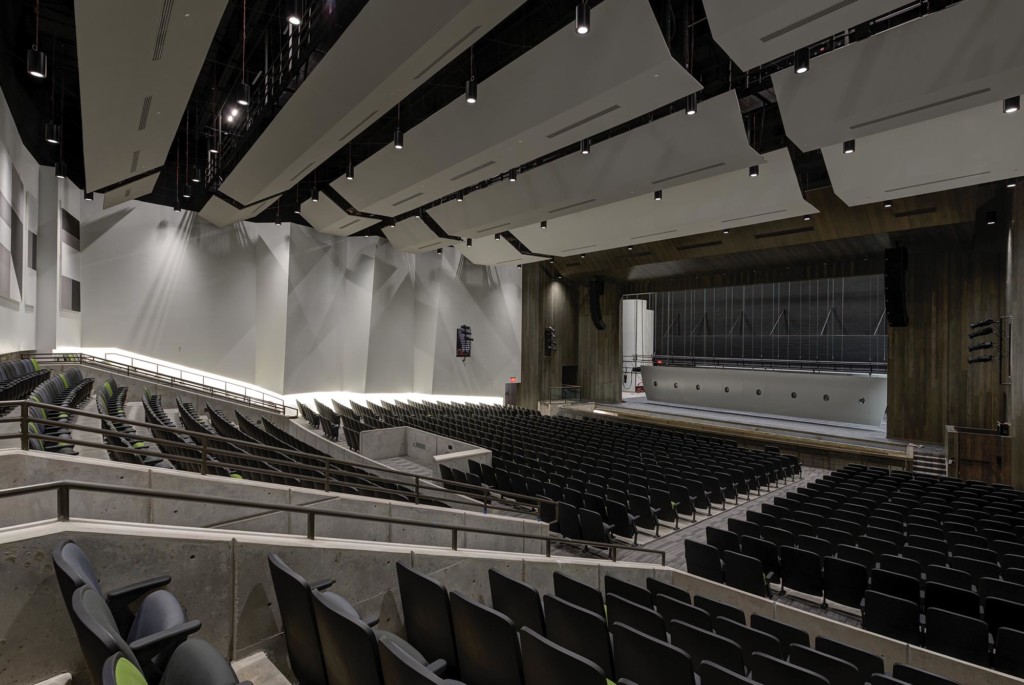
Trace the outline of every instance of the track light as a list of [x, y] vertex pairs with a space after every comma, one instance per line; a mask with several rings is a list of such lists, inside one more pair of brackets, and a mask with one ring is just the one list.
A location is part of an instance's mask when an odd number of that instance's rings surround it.
[[183, 198], [187, 199], [191, 197], [191, 185], [186, 183], [183, 187], [184, 189], [182, 194]]
[[472, 247], [473, 241], [472, 243], [472, 238], [467, 238], [466, 241], [466, 246], [468, 247]]
[[513, 183], [517, 181], [518, 171], [517, 169], [512, 169], [509, 173], [509, 181]]
[[892, 208], [893, 204], [892, 200], [887, 200], [883, 202], [883, 208], [887, 209]]
[[30, 75], [36, 78], [45, 79], [47, 76], [47, 55], [41, 51], [35, 48], [29, 48], [27, 55], [27, 70]]
[[470, 78], [466, 83], [465, 94], [466, 103], [473, 104], [477, 103], [477, 84], [474, 78]]
[[88, 202], [92, 202], [94, 199], [94, 193], [91, 191], [84, 193], [84, 200]]
[[67, 172], [66, 164], [63, 160], [56, 162], [55, 169], [55, 174], [58, 179], [62, 179], [66, 178]]
[[1008, 188], [1012, 188], [1016, 187], [1017, 183], [1016, 179], [1011, 179], [1007, 181], [1006, 186]]
[[464, 201], [464, 196], [463, 191], [459, 191], [456, 197], [456, 201], [460, 203]]
[[50, 121], [45, 124], [45, 139], [48, 143], [55, 144], [60, 144], [60, 126], [52, 121]]
[[354, 168], [352, 163], [350, 159], [347, 168], [345, 178], [350, 181], [354, 180]]
[[1020, 108], [1020, 96], [1014, 96], [1004, 100], [1003, 105], [1003, 112], [1008, 114], [1017, 112]]
[[403, 149], [404, 143], [404, 138], [401, 129], [396, 129], [394, 136], [394, 147], [399, 150]]
[[843, 143], [843, 154], [851, 154], [855, 152], [855, 140], [848, 140]]
[[808, 48], [802, 48], [797, 50], [794, 57], [794, 71], [798, 74], [803, 74], [809, 72], [810, 52]]
[[590, 30], [590, 11], [589, 4], [586, 0], [582, 0], [577, 6], [576, 11], [576, 32], [580, 35], [586, 35]]
[[542, 230], [546, 230], [547, 228], [547, 222], [546, 220], [542, 220], [540, 223], [540, 227]]
[[997, 213], [994, 211], [989, 211], [986, 215], [986, 225], [995, 225], [997, 221]]
[[686, 115], [691, 116], [695, 115], [697, 111], [697, 98], [696, 94], [691, 94], [685, 97], [684, 110]]
[[804, 221], [809, 221], [811, 220], [811, 216], [809, 215], [804, 215], [803, 218]]
[[191, 181], [195, 183], [201, 183], [201, 171], [199, 165], [194, 165], [191, 169]]
[[654, 200], [657, 201], [661, 201], [663, 196], [663, 190], [659, 189], [655, 191], [654, 196]]
[[590, 154], [590, 139], [584, 139], [581, 143], [580, 150], [581, 148], [581, 154], [586, 155]]
[[[234, 95], [234, 100], [239, 106], [244, 107], [248, 106], [250, 103], [251, 90], [249, 84], [242, 82], [236, 87]], [[232, 112], [236, 114], [238, 114], [234, 111]]]
[[753, 165], [749, 167], [749, 172], [748, 172], [750, 177], [757, 177], [759, 174], [759, 165]]
[[501, 236], [500, 233], [496, 233], [494, 236], [495, 241], [499, 241], [501, 240]]
[[318, 203], [320, 194], [320, 192], [318, 188], [314, 188], [311, 195], [311, 201], [314, 203]]

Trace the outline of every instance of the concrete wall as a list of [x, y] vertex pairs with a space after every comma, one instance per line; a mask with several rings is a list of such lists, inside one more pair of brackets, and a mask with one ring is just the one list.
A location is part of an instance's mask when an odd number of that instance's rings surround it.
[[442, 462], [451, 467], [468, 470], [468, 461], [472, 460], [490, 465], [492, 452], [477, 446], [410, 427], [403, 426], [391, 428], [363, 431], [360, 435], [360, 452], [363, 456], [376, 460], [400, 457], [405, 458], [417, 465], [430, 470], [435, 477], [441, 476], [438, 464]]

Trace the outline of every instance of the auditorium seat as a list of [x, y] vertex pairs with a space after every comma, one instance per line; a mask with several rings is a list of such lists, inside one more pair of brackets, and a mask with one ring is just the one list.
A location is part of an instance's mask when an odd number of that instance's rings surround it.
[[[158, 685], [251, 685], [247, 680], [242, 684], [229, 663], [210, 643], [200, 639], [194, 639], [186, 641], [175, 649], [167, 662]], [[96, 685], [146, 685], [147, 681], [138, 663], [133, 662], [131, 657], [119, 652], [110, 656], [104, 664], [102, 671], [102, 681]]]
[[822, 636], [817, 636], [813, 645], [816, 650], [853, 664], [857, 669], [863, 682], [869, 681], [873, 673], [885, 673], [884, 662], [882, 657], [848, 645], [844, 643]]
[[926, 611], [924, 646], [929, 649], [962, 660], [988, 667], [989, 658], [988, 654], [989, 630], [985, 622], [978, 619], [974, 619], [940, 609], [932, 608]]
[[909, 600], [869, 589], [865, 594], [863, 613], [863, 628], [903, 642], [920, 645], [920, 610], [918, 604]]
[[567, 602], [601, 616], [605, 616], [604, 599], [600, 591], [557, 570], [552, 575], [555, 596]]
[[863, 685], [864, 681], [855, 665], [849, 662], [802, 645], [792, 645], [790, 649], [790, 663], [822, 676], [832, 685]]
[[774, 636], [779, 641], [782, 658], [789, 658], [793, 644], [810, 647], [810, 638], [807, 632], [779, 621], [756, 614], [750, 614], [750, 627]]
[[434, 674], [406, 652], [391, 641], [380, 641], [380, 659], [384, 685], [468, 685], [455, 680], [443, 679]]
[[698, 670], [701, 678], [701, 685], [760, 685], [753, 680], [710, 661], [704, 661]]
[[782, 651], [781, 645], [776, 637], [772, 635], [725, 617], [718, 617], [713, 620], [714, 632], [718, 635], [733, 641], [739, 645], [743, 653], [744, 663], [749, 671], [750, 668], [752, 653], [760, 652], [781, 658]]
[[[647, 608], [653, 608], [653, 596], [649, 589], [633, 584], [610, 575], [605, 575], [604, 580], [605, 596], [613, 594], [641, 605]], [[655, 580], [651, 578], [648, 580]]]
[[893, 667], [892, 674], [893, 678], [911, 685], [959, 685], [955, 682], [926, 671], [904, 664], [896, 663]]
[[453, 630], [450, 603], [447, 589], [436, 580], [417, 571], [400, 561], [396, 564], [402, 612], [408, 641], [430, 661], [444, 659], [448, 668], [447, 672], [457, 678], [459, 668]]
[[609, 625], [621, 623], [661, 641], [667, 640], [665, 623], [661, 615], [652, 609], [614, 594], [608, 594], [606, 597], [607, 621]]
[[492, 607], [508, 617], [517, 628], [527, 627], [542, 635], [546, 633], [540, 596], [535, 588], [512, 578], [492, 568], [488, 573]]
[[612, 676], [615, 672], [607, 622], [603, 613], [594, 613], [555, 596], [545, 595], [543, 600], [547, 625], [547, 637], [557, 644], [597, 664], [603, 672]]
[[453, 591], [450, 596], [452, 618], [461, 679], [468, 685], [522, 685], [521, 661], [517, 631], [513, 622], [504, 615], [484, 605], [478, 603], [461, 593]]
[[791, 685], [796, 682], [805, 685], [830, 685], [828, 679], [810, 670], [768, 655], [756, 652], [751, 658], [751, 675], [755, 680], [763, 685]]
[[521, 628], [520, 636], [523, 658], [524, 685], [564, 685], [568, 683], [575, 685], [607, 685], [605, 673], [599, 665], [526, 628]]
[[620, 685], [627, 679], [642, 685], [694, 685], [694, 669], [689, 654], [664, 640], [656, 639], [643, 632], [621, 623], [613, 623], [611, 627], [613, 637], [614, 657]]
[[734, 641], [688, 624], [678, 621], [671, 621], [668, 629], [671, 644], [681, 649], [690, 655], [693, 664], [698, 667], [705, 661], [710, 661], [741, 675], [745, 674], [743, 654], [741, 647]]

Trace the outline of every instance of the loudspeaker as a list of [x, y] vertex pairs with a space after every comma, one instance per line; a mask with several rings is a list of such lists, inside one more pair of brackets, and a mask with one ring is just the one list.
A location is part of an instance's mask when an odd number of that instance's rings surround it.
[[589, 302], [591, 318], [594, 325], [598, 330], [606, 330], [606, 324], [604, 323], [600, 308], [600, 299], [604, 292], [604, 282], [598, 279], [591, 282], [589, 286]]
[[550, 326], [545, 328], [544, 337], [544, 355], [549, 356], [558, 349], [556, 332], [554, 328]]
[[896, 247], [885, 250], [884, 259], [884, 290], [888, 324], [891, 327], [904, 327], [908, 325], [909, 321], [906, 304], [905, 277], [908, 261], [908, 253], [906, 247]]

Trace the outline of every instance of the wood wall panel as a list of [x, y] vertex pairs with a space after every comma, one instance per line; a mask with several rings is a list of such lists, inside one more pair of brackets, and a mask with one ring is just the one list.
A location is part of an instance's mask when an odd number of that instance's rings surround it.
[[[558, 279], [540, 263], [523, 265], [522, 274], [522, 323], [521, 382], [518, 399], [519, 406], [536, 410], [538, 402], [549, 398], [549, 389], [562, 384], [562, 366], [578, 366], [578, 331], [579, 287], [567, 280]], [[544, 356], [544, 331], [547, 326], [555, 327], [558, 340], [558, 349], [550, 356]]]
[[600, 304], [605, 330], [598, 330], [594, 325], [590, 314], [588, 289], [579, 288], [578, 320], [579, 332], [579, 377], [584, 399], [600, 402], [621, 402], [622, 341], [621, 318], [622, 287], [618, 284], [606, 282]]
[[1007, 388], [1010, 393], [1008, 419], [1011, 425], [1011, 433], [1014, 437], [1011, 448], [1011, 483], [1018, 488], [1024, 488], [1024, 372], [1024, 288], [1024, 185], [1019, 184], [1009, 198], [1010, 229], [1008, 240], [1008, 266], [1007, 291], [1008, 313], [1016, 324], [1010, 347], [1013, 376], [1012, 385]]

